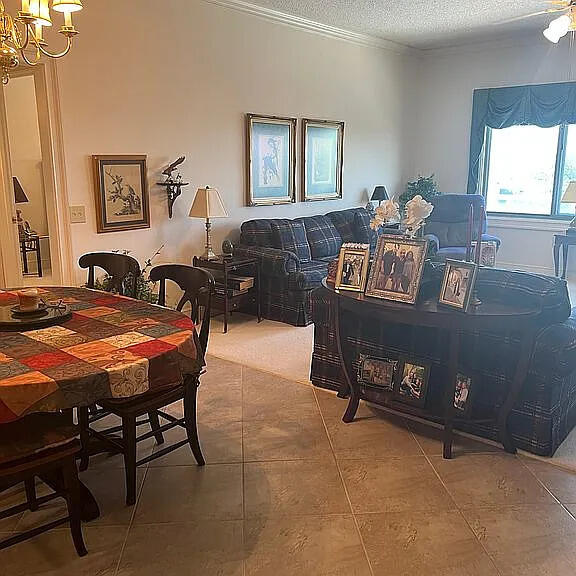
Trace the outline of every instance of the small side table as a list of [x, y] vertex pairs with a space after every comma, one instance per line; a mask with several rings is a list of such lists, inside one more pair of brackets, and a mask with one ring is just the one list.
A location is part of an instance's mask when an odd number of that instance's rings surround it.
[[561, 278], [566, 279], [567, 264], [569, 248], [572, 245], [576, 245], [576, 234], [566, 233], [568, 234], [554, 234], [554, 257], [555, 275], [559, 277], [560, 257], [560, 248], [562, 248], [562, 260], [563, 258], [562, 274]]
[[[261, 310], [260, 283], [260, 265], [258, 259], [245, 257], [231, 257], [225, 258], [221, 256], [214, 260], [207, 260], [201, 257], [193, 257], [193, 266], [205, 269], [221, 272], [223, 276], [224, 294], [216, 294], [214, 298], [214, 307], [221, 310], [224, 315], [224, 333], [228, 332], [228, 317], [231, 312], [240, 308], [244, 305], [250, 302], [256, 305], [258, 322], [262, 321]], [[255, 280], [254, 287], [244, 294], [232, 295], [228, 288], [228, 281], [230, 272], [244, 272], [242, 273], [253, 275]]]

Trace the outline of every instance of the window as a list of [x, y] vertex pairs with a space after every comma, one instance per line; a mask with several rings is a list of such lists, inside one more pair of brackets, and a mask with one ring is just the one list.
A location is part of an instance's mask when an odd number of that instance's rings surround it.
[[576, 180], [576, 125], [571, 124], [546, 128], [530, 125], [496, 129], [487, 128], [483, 175], [483, 192], [486, 198], [487, 211], [491, 213], [522, 215], [565, 217], [574, 215], [576, 205], [561, 202], [562, 196], [571, 180]]

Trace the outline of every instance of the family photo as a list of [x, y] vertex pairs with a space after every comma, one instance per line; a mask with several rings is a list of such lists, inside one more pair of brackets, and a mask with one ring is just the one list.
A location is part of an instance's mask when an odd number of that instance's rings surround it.
[[368, 285], [367, 295], [372, 296], [411, 303], [415, 302], [418, 292], [423, 269], [424, 258], [426, 253], [426, 240], [410, 240], [393, 236], [383, 236], [379, 239]]
[[463, 413], [467, 411], [469, 404], [468, 402], [469, 398], [472, 381], [470, 377], [465, 376], [459, 373], [457, 375], [455, 392], [454, 399], [454, 408]]
[[381, 359], [364, 356], [361, 356], [359, 370], [359, 381], [365, 385], [380, 387], [386, 390], [392, 391], [394, 384], [394, 377], [398, 361], [387, 359]]
[[363, 292], [365, 285], [367, 276], [369, 261], [369, 245], [348, 245], [344, 244], [341, 249], [336, 280], [336, 289], [356, 291]]
[[447, 260], [443, 282], [440, 294], [439, 303], [466, 311], [469, 303], [476, 275], [476, 267], [474, 263], [451, 260]]
[[407, 361], [403, 364], [398, 386], [398, 394], [402, 401], [418, 405], [423, 405], [425, 401], [429, 369], [428, 366], [415, 364]]

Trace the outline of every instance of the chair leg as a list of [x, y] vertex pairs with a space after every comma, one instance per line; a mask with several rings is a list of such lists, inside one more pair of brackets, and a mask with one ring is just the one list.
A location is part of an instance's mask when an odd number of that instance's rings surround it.
[[78, 423], [80, 431], [80, 440], [82, 448], [80, 455], [81, 456], [80, 461], [79, 470], [83, 471], [87, 470], [89, 463], [89, 441], [90, 437], [89, 424], [89, 407], [80, 407], [77, 409], [78, 417]]
[[38, 510], [38, 505], [36, 493], [35, 479], [34, 477], [25, 479], [25, 489], [27, 500], [28, 505], [30, 510], [34, 511]]
[[185, 383], [184, 407], [185, 424], [189, 443], [194, 456], [199, 466], [205, 465], [205, 460], [201, 448], [198, 435], [197, 424], [197, 400], [198, 380], [196, 377], [193, 381], [189, 381]]
[[160, 422], [158, 412], [154, 411], [148, 413], [149, 420], [150, 422], [150, 426], [154, 434], [155, 439], [157, 444], [160, 445], [164, 443], [164, 438], [163, 433], [160, 429]]
[[66, 496], [71, 533], [76, 550], [79, 556], [85, 556], [87, 553], [83, 537], [81, 522], [81, 506], [80, 485], [74, 458], [69, 458], [63, 467], [63, 473], [66, 491]]
[[122, 421], [124, 452], [125, 473], [126, 491], [126, 503], [129, 507], [136, 503], [136, 418], [133, 416], [123, 416]]

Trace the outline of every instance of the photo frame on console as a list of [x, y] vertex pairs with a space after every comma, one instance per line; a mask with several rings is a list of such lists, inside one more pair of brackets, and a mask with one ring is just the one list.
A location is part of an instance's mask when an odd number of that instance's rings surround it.
[[335, 290], [345, 290], [359, 292], [364, 292], [367, 280], [370, 254], [370, 248], [369, 244], [343, 244], [340, 251], [335, 284]]
[[405, 358], [401, 360], [400, 368], [397, 372], [394, 390], [396, 399], [404, 403], [413, 405], [419, 407], [424, 407], [426, 400], [429, 380], [430, 368], [428, 364]]
[[457, 309], [466, 312], [468, 309], [473, 291], [477, 272], [477, 265], [473, 262], [469, 262], [447, 259], [445, 265], [445, 271], [439, 298], [439, 304]]
[[471, 406], [471, 399], [473, 388], [473, 379], [465, 374], [458, 373], [456, 377], [456, 385], [454, 399], [454, 408], [457, 414], [461, 417], [465, 417], [469, 414]]
[[396, 372], [399, 364], [398, 360], [387, 358], [378, 358], [366, 355], [360, 355], [359, 361], [357, 378], [360, 385], [377, 388], [391, 392], [394, 390], [394, 384], [396, 376]]
[[387, 234], [379, 237], [366, 289], [366, 295], [373, 297], [412, 304], [416, 302], [421, 282], [428, 243], [427, 239], [412, 239], [404, 236]]

